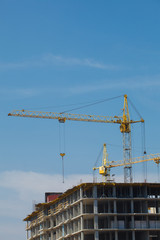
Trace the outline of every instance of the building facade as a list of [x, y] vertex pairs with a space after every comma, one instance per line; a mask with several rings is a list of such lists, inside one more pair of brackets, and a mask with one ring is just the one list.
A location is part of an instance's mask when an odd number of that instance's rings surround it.
[[160, 184], [152, 183], [83, 183], [68, 190], [52, 201], [36, 205], [36, 210], [25, 218], [27, 235], [27, 240], [160, 240]]

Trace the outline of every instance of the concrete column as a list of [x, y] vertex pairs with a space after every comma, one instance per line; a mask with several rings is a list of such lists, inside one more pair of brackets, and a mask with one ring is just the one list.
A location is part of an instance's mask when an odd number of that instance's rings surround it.
[[[119, 227], [117, 225], [117, 216], [118, 215], [114, 216], [114, 228], [115, 228]], [[114, 213], [118, 213], [117, 212], [116, 200], [114, 200]]]
[[80, 205], [80, 213], [81, 217], [80, 218], [80, 230], [81, 228], [80, 239], [83, 240], [84, 240], [84, 235], [83, 228], [84, 230], [83, 221], [83, 215], [82, 217], [83, 211], [83, 200], [82, 202], [83, 194], [83, 189], [84, 188], [80, 187], [80, 200], [81, 198]]
[[[83, 222], [83, 215], [82, 217], [83, 211], [83, 201], [81, 201], [80, 204], [80, 215], [81, 215], [80, 219], [80, 223], [81, 235], [81, 240], [84, 240], [84, 232], [83, 231], [84, 227]], [[82, 199], [82, 191], [80, 191], [80, 199]]]
[[[118, 226], [117, 221], [117, 216], [118, 215], [114, 216], [114, 228], [118, 228], [118, 227], [117, 224]], [[117, 212], [116, 199], [115, 201], [114, 199], [114, 213], [118, 213]], [[118, 231], [115, 231], [115, 240], [118, 240]]]
[[[134, 221], [134, 217], [132, 214], [131, 219], [131, 228], [134, 229], [134, 224], [135, 226]], [[131, 200], [131, 213], [134, 213], [134, 202], [135, 201]], [[132, 231], [132, 240], [135, 240], [135, 231]], [[133, 191], [133, 188], [132, 189]]]
[[94, 239], [97, 240], [99, 240], [99, 232], [97, 231], [95, 231], [94, 235]]
[[83, 213], [83, 201], [80, 201], [80, 215], [84, 214]]
[[84, 198], [83, 197], [83, 189], [84, 188], [80, 187], [80, 199]]
[[[53, 217], [51, 217], [50, 220], [50, 224], [51, 228], [53, 228], [53, 224], [54, 226], [53, 221]], [[54, 240], [53, 231], [51, 231], [51, 240]]]
[[117, 213], [117, 209], [116, 200], [114, 200], [114, 213]]
[[94, 204], [93, 208], [94, 214], [98, 214], [98, 201], [96, 200], [94, 200]]
[[115, 231], [115, 240], [118, 240], [118, 231]]
[[81, 240], [84, 240], [84, 232], [81, 232]]
[[134, 202], [135, 201], [131, 200], [131, 213], [134, 213]]
[[96, 231], [98, 228], [98, 214], [97, 216], [98, 212], [98, 201], [96, 200], [94, 200], [94, 222], [95, 236], [95, 240], [99, 240], [99, 235], [98, 231]]
[[130, 224], [132, 224], [131, 228], [134, 229], [134, 216], [132, 216], [131, 219], [132, 223]]
[[96, 214], [94, 217], [94, 228], [95, 230], [98, 229], [98, 216]]
[[51, 240], [54, 240], [54, 236], [52, 235], [54, 235], [52, 230], [51, 232]]
[[93, 208], [94, 214], [94, 230], [95, 228], [94, 238], [95, 240], [99, 240], [99, 232], [97, 231], [98, 227], [98, 214], [97, 216], [98, 212], [98, 207], [97, 192], [97, 186], [93, 186], [93, 198], [97, 200], [94, 200], [94, 204]]
[[92, 188], [93, 194], [93, 198], [97, 198], [97, 186], [93, 186], [93, 190]]
[[132, 240], [135, 240], [135, 231], [132, 231]]

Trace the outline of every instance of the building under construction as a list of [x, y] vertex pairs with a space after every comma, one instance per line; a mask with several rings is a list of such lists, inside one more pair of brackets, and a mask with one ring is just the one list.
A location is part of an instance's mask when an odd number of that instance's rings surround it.
[[68, 190], [62, 194], [58, 193], [47, 195], [45, 203], [37, 204], [34, 212], [27, 216], [24, 220], [26, 222], [27, 240], [107, 240], [160, 240], [160, 184], [156, 183], [83, 183]]

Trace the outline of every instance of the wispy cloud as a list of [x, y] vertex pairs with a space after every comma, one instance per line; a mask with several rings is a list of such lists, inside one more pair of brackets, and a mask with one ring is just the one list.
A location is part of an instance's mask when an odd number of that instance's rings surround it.
[[36, 58], [28, 60], [23, 60], [16, 62], [0, 62], [0, 70], [20, 69], [38, 67], [45, 67], [62, 66], [66, 66], [70, 67], [75, 66], [83, 67], [87, 67], [104, 70], [117, 70], [121, 69], [121, 67], [116, 65], [103, 63], [104, 62], [99, 62], [93, 59], [88, 58], [80, 59], [82, 58], [67, 57], [59, 55], [50, 54], [46, 54], [46, 55]]
[[56, 56], [52, 54], [49, 54], [45, 56], [44, 55], [43, 59], [46, 63], [56, 65], [54, 64], [59, 64], [71, 66], [83, 66], [95, 68], [99, 69], [110, 70], [116, 70], [120, 69], [120, 67], [115, 65], [109, 64], [105, 64], [101, 62], [98, 62], [93, 59], [87, 58], [83, 59], [77, 58], [73, 58], [60, 56]]

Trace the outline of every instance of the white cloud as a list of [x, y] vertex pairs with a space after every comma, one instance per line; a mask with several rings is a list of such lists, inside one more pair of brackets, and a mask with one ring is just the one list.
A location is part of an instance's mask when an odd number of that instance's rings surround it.
[[48, 192], [53, 191], [63, 192], [74, 185], [76, 185], [82, 181], [90, 181], [92, 180], [92, 176], [88, 175], [70, 175], [65, 178], [65, 183], [62, 183], [62, 176], [60, 175], [49, 175], [40, 173], [30, 172], [12, 171], [10, 172], [4, 172], [0, 174], [0, 187], [11, 189], [17, 192], [21, 200], [28, 201], [36, 199], [36, 196], [41, 198], [42, 200], [42, 194], [43, 196], [45, 192], [50, 191]]
[[98, 69], [111, 70], [119, 70], [120, 68], [119, 66], [110, 64], [106, 64], [101, 62], [98, 62], [93, 59], [87, 58], [82, 59], [78, 58], [70, 57], [59, 56], [59, 55], [48, 54], [35, 59], [26, 60], [23, 60], [19, 62], [9, 62], [3, 63], [5, 62], [0, 62], [0, 70], [20, 69], [34, 67], [56, 66], [78, 66], [89, 67]]
[[120, 69], [120, 67], [115, 65], [109, 64], [105, 64], [101, 62], [98, 62], [92, 59], [87, 58], [83, 59], [75, 58], [71, 58], [60, 56], [56, 56], [52, 54], [49, 54], [45, 56], [44, 55], [43, 59], [46, 63], [51, 64], [61, 64], [71, 66], [77, 65], [78, 66], [83, 66], [95, 68], [99, 69], [110, 70], [116, 70]]

